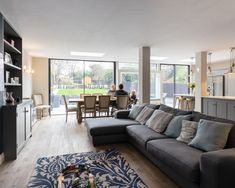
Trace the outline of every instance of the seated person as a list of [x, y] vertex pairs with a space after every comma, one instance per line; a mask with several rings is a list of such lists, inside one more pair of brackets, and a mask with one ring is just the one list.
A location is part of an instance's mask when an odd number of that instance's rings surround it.
[[136, 104], [137, 102], [137, 100], [136, 91], [134, 90], [131, 91], [130, 99], [132, 103], [132, 104]]
[[114, 84], [112, 84], [110, 88], [110, 89], [107, 94], [110, 95], [112, 96], [110, 97], [114, 97], [116, 90], [116, 85]]
[[116, 90], [115, 94], [114, 95], [115, 97], [121, 95], [128, 95], [128, 92], [123, 89], [124, 88], [123, 84], [119, 84], [119, 90]]

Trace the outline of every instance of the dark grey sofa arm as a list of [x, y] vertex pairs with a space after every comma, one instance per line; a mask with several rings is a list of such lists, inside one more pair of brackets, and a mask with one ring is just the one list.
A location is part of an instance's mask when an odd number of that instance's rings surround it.
[[235, 148], [231, 148], [233, 149], [227, 149], [210, 152], [204, 153], [201, 155], [200, 162], [200, 188], [234, 188], [235, 186]]
[[115, 112], [114, 117], [117, 119], [128, 119], [129, 117], [128, 118], [130, 111], [131, 110], [119, 110]]

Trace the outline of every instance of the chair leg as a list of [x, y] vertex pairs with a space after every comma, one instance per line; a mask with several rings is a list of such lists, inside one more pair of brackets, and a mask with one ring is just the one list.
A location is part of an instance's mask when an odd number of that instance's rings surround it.
[[68, 112], [66, 112], [66, 124], [67, 122]]

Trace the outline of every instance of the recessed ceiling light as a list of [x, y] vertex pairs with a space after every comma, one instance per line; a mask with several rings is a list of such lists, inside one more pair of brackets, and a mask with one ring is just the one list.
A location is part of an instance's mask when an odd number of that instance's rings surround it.
[[90, 57], [103, 57], [104, 55], [104, 53], [90, 52], [80, 52], [72, 51], [69, 53], [73, 56], [77, 56]]
[[161, 57], [155, 56], [151, 56], [150, 59], [156, 61], [160, 61], [168, 59], [167, 57]]

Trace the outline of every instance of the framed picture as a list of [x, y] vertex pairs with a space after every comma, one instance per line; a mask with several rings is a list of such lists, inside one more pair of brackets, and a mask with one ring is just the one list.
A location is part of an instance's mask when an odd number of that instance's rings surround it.
[[11, 55], [6, 52], [5, 53], [5, 57], [4, 58], [6, 63], [8, 63], [13, 64], [12, 60]]

